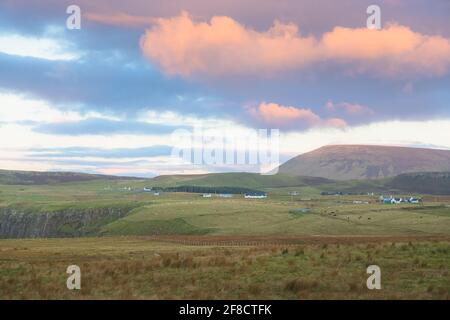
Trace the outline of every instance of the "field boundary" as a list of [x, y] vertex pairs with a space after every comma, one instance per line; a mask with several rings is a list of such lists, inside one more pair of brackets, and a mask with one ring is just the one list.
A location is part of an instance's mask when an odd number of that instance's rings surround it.
[[276, 246], [291, 246], [307, 244], [356, 244], [360, 243], [399, 242], [450, 242], [450, 236], [442, 235], [444, 236], [295, 236], [291, 237], [249, 236], [183, 236], [149, 236], [141, 237], [151, 241], [173, 243], [188, 246]]

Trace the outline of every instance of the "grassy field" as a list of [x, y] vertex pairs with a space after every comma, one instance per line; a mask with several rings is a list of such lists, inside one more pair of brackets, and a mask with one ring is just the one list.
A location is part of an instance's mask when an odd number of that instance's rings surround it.
[[[76, 208], [78, 207], [83, 208], [87, 207], [91, 208], [99, 206], [120, 204], [141, 201], [149, 201], [148, 195], [141, 192], [136, 192], [136, 190], [141, 189], [142, 182], [136, 181], [119, 180], [113, 181], [95, 180], [96, 181], [64, 183], [47, 185], [0, 185], [0, 207], [17, 207], [33, 209], [36, 211], [53, 211], [68, 207]], [[132, 186], [134, 189], [130, 191], [123, 189]]]
[[[0, 240], [0, 299], [236, 299], [450, 299], [450, 251], [448, 239], [425, 240], [417, 238], [412, 241], [400, 238], [389, 237], [376, 239], [356, 238], [351, 241], [339, 241], [339, 238], [297, 239], [304, 244], [293, 245], [223, 246], [189, 246], [156, 241], [143, 237], [132, 238], [128, 237], [114, 238], [92, 238], [37, 240]], [[381, 267], [382, 290], [368, 290], [366, 286], [366, 267], [372, 263]], [[70, 291], [66, 287], [66, 268], [74, 263], [81, 268], [81, 290]]]
[[[305, 201], [289, 201], [273, 199], [260, 200], [234, 199], [202, 199], [197, 197], [192, 199], [162, 200], [137, 208], [127, 216], [103, 227], [103, 233], [113, 235], [147, 235], [152, 233], [147, 231], [146, 226], [158, 234], [201, 234], [230, 235], [277, 235], [281, 234], [302, 235], [375, 235], [448, 234], [450, 230], [450, 209], [440, 204], [431, 204], [423, 206], [420, 210], [410, 205], [395, 206], [378, 204], [353, 204], [349, 197], [341, 197], [338, 201], [335, 197]], [[310, 208], [309, 213], [297, 214], [294, 210], [300, 208]], [[160, 225], [159, 229], [154, 228], [156, 224]]]
[[[107, 299], [112, 298], [135, 299], [387, 299], [448, 299], [450, 292], [450, 197], [424, 196], [423, 204], [384, 205], [378, 203], [378, 195], [321, 196], [319, 188], [315, 185], [267, 187], [268, 199], [244, 199], [241, 194], [229, 199], [215, 197], [203, 198], [197, 193], [162, 193], [159, 197], [141, 190], [149, 183], [142, 180], [96, 180], [46, 185], [0, 185], [0, 210], [13, 209], [33, 215], [62, 214], [87, 210], [95, 208], [132, 208], [125, 215], [113, 220], [106, 218], [95, 222], [96, 237], [83, 238], [27, 239], [0, 239], [0, 299]], [[73, 264], [80, 265], [82, 272], [82, 290], [74, 292], [66, 288], [66, 267]], [[371, 291], [366, 288], [366, 267], [371, 264], [380, 265], [382, 272], [382, 290]], [[287, 191], [299, 191], [299, 196], [290, 196]]]
[[[220, 235], [277, 235], [281, 234], [300, 235], [405, 235], [450, 234], [450, 197], [424, 197], [424, 204], [385, 205], [379, 204], [378, 196], [353, 195], [349, 196], [321, 196], [317, 190], [305, 192], [300, 188], [268, 188], [269, 195], [268, 199], [244, 199], [242, 195], [236, 195], [231, 199], [213, 198], [202, 198], [200, 194], [184, 193], [162, 193], [159, 197], [142, 191], [145, 181], [99, 181], [93, 181], [40, 186], [24, 186], [6, 185], [0, 187], [0, 208], [17, 208], [25, 212], [38, 213], [56, 212], [67, 209], [80, 210], [103, 207], [130, 207], [135, 208], [124, 217], [101, 227], [101, 235], [203, 234]], [[294, 189], [302, 193], [298, 196], [289, 196], [287, 192]], [[302, 208], [310, 209], [309, 213], [299, 214], [293, 212]], [[368, 204], [353, 204], [355, 200], [370, 202]]]

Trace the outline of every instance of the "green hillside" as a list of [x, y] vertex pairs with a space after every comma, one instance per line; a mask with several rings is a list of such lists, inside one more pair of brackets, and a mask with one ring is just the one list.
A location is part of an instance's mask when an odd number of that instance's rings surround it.
[[40, 185], [60, 183], [85, 181], [100, 180], [111, 180], [140, 179], [138, 178], [120, 177], [114, 176], [91, 174], [68, 172], [48, 172], [26, 171], [22, 171], [0, 170], [0, 184], [17, 185]]
[[[232, 199], [215, 198], [202, 198], [200, 194], [188, 193], [163, 193], [158, 197], [137, 187], [128, 187], [135, 181], [123, 181], [113, 182], [104, 180], [53, 185], [40, 185], [20, 186], [6, 185], [0, 186], [0, 231], [4, 230], [6, 236], [11, 235], [15, 237], [32, 235], [49, 237], [56, 236], [75, 236], [80, 234], [99, 235], [295, 235], [415, 235], [449, 234], [450, 226], [450, 211], [448, 198], [426, 198], [423, 205], [413, 205], [407, 204], [399, 206], [382, 205], [378, 203], [378, 195], [370, 196], [365, 195], [321, 196], [318, 191], [306, 193], [301, 190], [310, 190], [310, 187], [293, 188], [300, 191], [299, 196], [289, 196], [285, 188], [272, 188], [267, 199], [244, 199], [242, 195], [235, 195]], [[367, 201], [371, 204], [353, 204], [355, 200]], [[309, 208], [308, 213], [297, 213], [300, 208]]]
[[399, 175], [394, 178], [385, 184], [388, 186], [405, 191], [430, 194], [450, 195], [450, 172], [433, 172], [431, 173], [427, 172], [425, 173], [412, 173]]
[[[448, 234], [450, 227], [450, 209], [441, 203], [427, 203], [420, 211], [417, 206], [410, 205], [392, 206], [379, 204], [377, 197], [360, 196], [318, 197], [309, 201], [292, 201], [275, 196], [262, 200], [250, 200], [237, 197], [230, 199], [211, 198], [205, 199], [195, 196], [186, 199], [160, 200], [133, 210], [129, 215], [102, 227], [102, 235], [187, 235], [198, 234], [221, 235], [417, 235]], [[303, 207], [310, 208], [309, 212], [303, 214], [293, 213], [296, 209]], [[371, 204], [363, 205], [353, 204], [353, 200], [369, 201]]]
[[212, 186], [240, 187], [253, 189], [264, 188], [277, 188], [303, 186], [318, 186], [334, 182], [325, 178], [305, 177], [293, 176], [286, 174], [266, 175], [262, 175], [255, 173], [245, 173], [221, 173], [198, 175], [174, 175], [160, 176], [148, 181], [150, 186], [168, 187], [180, 185], [203, 186], [207, 187]]
[[[33, 172], [0, 170], [0, 185], [23, 186], [29, 185], [44, 186], [55, 186], [56, 192], [60, 188], [69, 190], [74, 189], [75, 193], [80, 192], [76, 189], [80, 187], [84, 190], [91, 190], [101, 188], [108, 188], [119, 189], [128, 187], [134, 190], [141, 190], [145, 187], [163, 188], [168, 190], [183, 187], [225, 188], [238, 188], [244, 190], [262, 190], [276, 192], [283, 192], [291, 190], [313, 193], [336, 191], [347, 193], [363, 193], [374, 192], [383, 193], [387, 192], [398, 193], [406, 192], [443, 195], [450, 194], [450, 172], [407, 173], [390, 178], [357, 180], [332, 180], [319, 177], [293, 176], [288, 174], [280, 173], [273, 175], [261, 175], [257, 173], [219, 173], [192, 175], [165, 175], [149, 179], [86, 174], [82, 173], [58, 172]], [[28, 198], [24, 195], [22, 202]]]

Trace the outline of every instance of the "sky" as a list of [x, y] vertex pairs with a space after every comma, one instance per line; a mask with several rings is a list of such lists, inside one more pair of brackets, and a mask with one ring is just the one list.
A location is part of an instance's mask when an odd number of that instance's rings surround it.
[[[450, 0], [386, 0], [382, 1], [350, 0], [239, 0], [174, 0], [170, 1], [152, 0], [0, 0], [0, 169], [51, 171], [66, 171], [150, 177], [163, 174], [251, 171], [259, 172], [267, 168], [263, 154], [270, 154], [269, 165], [281, 163], [296, 155], [330, 144], [369, 144], [450, 149]], [[367, 7], [373, 4], [379, 5], [381, 15], [381, 29], [369, 29]], [[80, 7], [80, 29], [69, 29], [66, 24], [72, 13], [66, 10], [71, 4]], [[252, 162], [254, 152], [260, 157]]]

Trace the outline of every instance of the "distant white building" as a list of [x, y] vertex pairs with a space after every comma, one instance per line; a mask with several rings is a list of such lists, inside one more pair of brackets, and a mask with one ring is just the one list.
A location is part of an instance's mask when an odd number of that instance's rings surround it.
[[221, 198], [232, 198], [233, 196], [233, 194], [218, 194], [217, 196]]
[[369, 202], [367, 201], [358, 200], [354, 200], [353, 203], [354, 204], [369, 204]]
[[423, 201], [421, 200], [423, 199], [417, 198], [412, 197], [408, 199], [408, 202], [413, 204], [417, 204]]
[[203, 196], [203, 198], [211, 198], [212, 197], [211, 193], [205, 193], [201, 196]]
[[152, 190], [152, 188], [150, 187], [144, 187], [143, 191], [144, 189], [144, 192], [151, 192]]
[[244, 198], [249, 199], [260, 199], [267, 198], [267, 194], [266, 193], [258, 192], [251, 192], [253, 193], [248, 193], [244, 194]]

